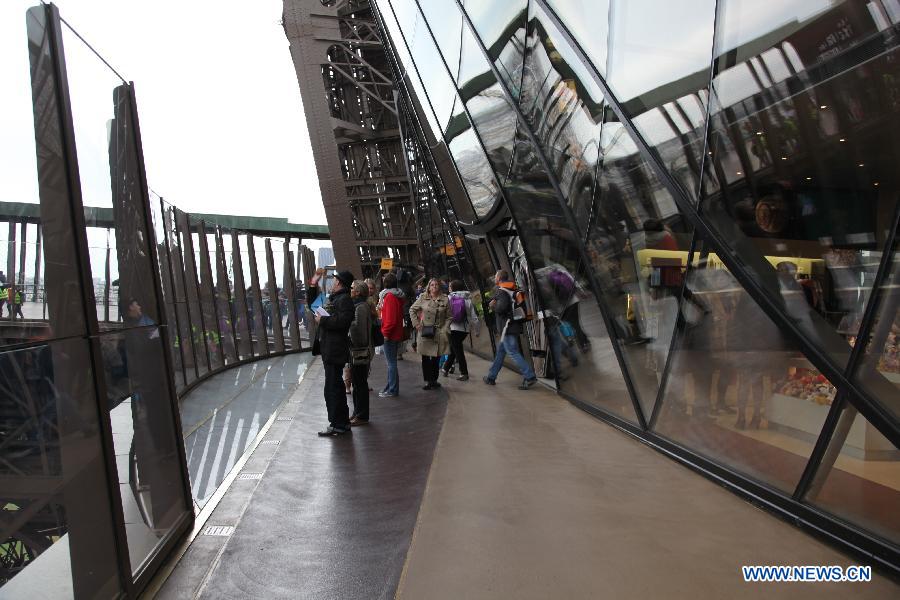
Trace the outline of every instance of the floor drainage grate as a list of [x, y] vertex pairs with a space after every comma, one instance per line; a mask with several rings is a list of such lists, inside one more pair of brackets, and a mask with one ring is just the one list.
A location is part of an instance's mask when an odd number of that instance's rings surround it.
[[261, 445], [278, 445], [280, 444], [280, 440], [265, 440], [261, 442]]
[[243, 472], [238, 475], [237, 479], [242, 480], [260, 480], [263, 474], [256, 472]]
[[276, 418], [276, 421], [292, 421], [293, 419], [293, 417], [280, 417]]
[[229, 536], [233, 534], [235, 529], [234, 526], [220, 526], [212, 525], [214, 526], [209, 526], [203, 531], [203, 535], [214, 536]]

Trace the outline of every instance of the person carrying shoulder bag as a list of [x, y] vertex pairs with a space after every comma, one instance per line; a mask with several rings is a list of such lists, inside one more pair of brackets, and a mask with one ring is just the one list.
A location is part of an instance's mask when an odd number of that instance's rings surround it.
[[447, 295], [442, 293], [439, 280], [433, 277], [428, 283], [426, 290], [422, 293], [410, 308], [409, 313], [418, 333], [417, 351], [422, 358], [422, 370], [425, 383], [424, 390], [431, 390], [441, 387], [438, 382], [439, 366], [439, 358], [449, 352], [449, 332], [450, 328], [449, 307], [449, 301]]
[[354, 319], [350, 327], [348, 334], [350, 346], [350, 367], [354, 408], [350, 421], [351, 426], [363, 425], [369, 422], [369, 393], [368, 376], [370, 364], [374, 352], [372, 330], [372, 316], [371, 307], [367, 300], [369, 289], [364, 281], [356, 280], [351, 284], [351, 298], [354, 303]]

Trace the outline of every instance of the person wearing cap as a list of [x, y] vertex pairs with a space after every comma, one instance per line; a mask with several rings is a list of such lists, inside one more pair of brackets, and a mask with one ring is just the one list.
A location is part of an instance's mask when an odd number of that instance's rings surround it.
[[324, 437], [338, 436], [351, 433], [349, 410], [342, 377], [344, 367], [350, 360], [350, 351], [348, 333], [355, 316], [355, 307], [349, 293], [354, 277], [349, 271], [340, 271], [335, 277], [334, 286], [323, 308], [329, 316], [315, 315], [319, 348], [325, 371], [325, 380], [324, 393], [329, 422], [329, 426], [317, 435]]

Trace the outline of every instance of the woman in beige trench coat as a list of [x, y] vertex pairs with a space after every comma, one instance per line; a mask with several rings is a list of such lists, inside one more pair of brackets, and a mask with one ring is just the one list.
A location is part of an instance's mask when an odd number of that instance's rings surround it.
[[[441, 292], [440, 282], [433, 277], [429, 282], [426, 289], [410, 308], [409, 314], [418, 331], [417, 340], [417, 350], [422, 358], [422, 372], [426, 384], [422, 389], [429, 390], [439, 388], [438, 378], [440, 357], [449, 352], [449, 332], [450, 328], [449, 301], [448, 296]], [[422, 334], [428, 332], [429, 328], [433, 328], [433, 337], [428, 337]]]

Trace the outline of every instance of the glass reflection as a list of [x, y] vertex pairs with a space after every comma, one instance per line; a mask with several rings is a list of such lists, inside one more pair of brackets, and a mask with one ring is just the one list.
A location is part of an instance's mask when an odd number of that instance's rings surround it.
[[460, 176], [467, 191], [476, 215], [483, 217], [488, 214], [500, 197], [500, 191], [490, 166], [479, 143], [474, 131], [469, 126], [465, 131], [454, 136], [450, 142], [449, 147]]
[[512, 143], [516, 129], [516, 113], [509, 104], [505, 93], [491, 70], [480, 48], [476, 39], [468, 28], [463, 28], [462, 41], [462, 54], [459, 79], [459, 93], [494, 171], [502, 181], [510, 165]]
[[895, 417], [900, 418], [900, 356], [900, 253], [894, 252], [891, 269], [882, 286], [880, 301], [872, 330], [861, 365], [856, 369], [854, 378], [874, 393], [881, 402]]
[[424, 0], [417, 3], [425, 18], [440, 52], [453, 79], [457, 78], [459, 65], [462, 21], [462, 17], [455, 0]]
[[110, 506], [106, 495], [98, 492], [107, 488], [91, 370], [86, 342], [82, 340], [38, 342], [29, 348], [0, 353], [0, 441], [3, 459], [0, 463], [0, 472], [4, 479], [4, 535], [0, 542], [0, 597], [33, 597], [37, 592], [55, 597], [94, 596], [113, 597], [120, 592]]
[[835, 387], [809, 363], [793, 344], [766, 315], [713, 254], [706, 253], [701, 245], [688, 272], [685, 296], [680, 306], [683, 318], [656, 427], [657, 432], [718, 462], [737, 469], [786, 493], [792, 493], [801, 475], [836, 394]]
[[159, 328], [143, 311], [136, 300], [128, 306], [124, 318], [125, 331], [105, 334], [100, 339], [121, 496], [132, 569], [136, 573], [186, 512], [178, 455], [172, 411], [172, 400], [169, 395]]
[[739, 0], [721, 2], [722, 21], [720, 46], [716, 50], [710, 128], [709, 165], [728, 186], [703, 198], [704, 216], [730, 244], [755, 279], [799, 328], [840, 367], [845, 366], [865, 308], [897, 202], [897, 152], [893, 140], [898, 133], [898, 82], [896, 38], [881, 36], [878, 18], [862, 3], [814, 1], [762, 7]]
[[896, 544], [900, 539], [900, 518], [894, 508], [900, 504], [900, 450], [889, 441], [851, 406], [847, 406], [841, 414], [832, 439], [816, 476], [805, 499], [809, 502], [839, 517], [859, 524], [880, 536]]
[[599, 156], [598, 149], [603, 102], [602, 94], [586, 71], [583, 65], [562, 41], [561, 35], [535, 3], [531, 8], [529, 49], [520, 101], [521, 109], [553, 167], [554, 171], [583, 235], [589, 223], [595, 172]]
[[[508, 0], [504, 2], [488, 2], [468, 0], [464, 3], [465, 9], [477, 32], [487, 49], [488, 53], [514, 97], [517, 98], [521, 84], [522, 69], [524, 60], [526, 19], [528, 2], [524, 0]], [[461, 60], [466, 62], [472, 60], [472, 56], [467, 57], [464, 55]], [[466, 26], [464, 35], [472, 35]], [[459, 80], [461, 84], [465, 79], [461, 72]]]
[[[606, 73], [609, 28], [609, 0], [548, 0], [548, 3], [590, 59], [592, 64], [602, 76]], [[595, 18], [584, 18], [592, 14]]]
[[568, 226], [569, 221], [530, 142], [522, 136], [517, 141], [506, 191], [515, 220], [520, 243], [534, 274], [533, 289], [528, 290], [536, 317], [533, 347], [550, 354], [551, 362], [543, 369], [546, 374], [556, 374], [562, 391], [632, 422], [638, 422], [633, 405], [592, 286], [590, 268], [583, 260], [579, 248], [580, 236]]

